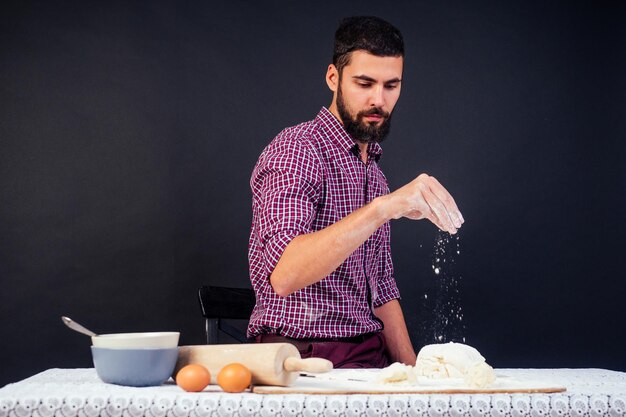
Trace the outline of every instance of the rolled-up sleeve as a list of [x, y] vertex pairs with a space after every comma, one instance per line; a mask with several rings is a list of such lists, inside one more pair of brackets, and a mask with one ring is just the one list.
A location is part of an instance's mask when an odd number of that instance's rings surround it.
[[385, 227], [385, 234], [382, 245], [384, 247], [379, 252], [380, 257], [378, 261], [380, 266], [378, 275], [376, 297], [373, 301], [374, 307], [378, 307], [394, 299], [400, 299], [400, 294], [394, 275], [394, 269], [391, 254], [389, 234], [390, 230], [389, 223], [387, 223], [382, 227]]
[[316, 207], [319, 201], [320, 181], [316, 159], [309, 148], [299, 142], [286, 140], [277, 142], [274, 146], [266, 149], [255, 168], [251, 181], [253, 193], [253, 203], [257, 225], [257, 238], [262, 252], [265, 269], [268, 276], [274, 269], [286, 247], [296, 236], [312, 232], [311, 226], [316, 214]]

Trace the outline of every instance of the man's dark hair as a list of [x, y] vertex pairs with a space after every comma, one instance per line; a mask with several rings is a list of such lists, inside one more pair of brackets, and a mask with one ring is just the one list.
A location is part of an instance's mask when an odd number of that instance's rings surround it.
[[377, 17], [371, 16], [359, 16], [343, 18], [335, 34], [335, 38], [333, 58], [333, 63], [341, 75], [343, 67], [350, 63], [351, 53], [357, 50], [363, 50], [371, 54], [384, 57], [389, 56], [395, 57], [400, 56], [404, 57], [404, 44], [402, 35], [399, 30], [389, 23]]

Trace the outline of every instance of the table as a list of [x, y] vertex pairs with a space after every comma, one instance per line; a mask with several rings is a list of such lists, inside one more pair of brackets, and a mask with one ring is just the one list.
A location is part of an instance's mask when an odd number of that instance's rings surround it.
[[501, 417], [593, 417], [606, 416], [613, 417], [626, 416], [626, 373], [599, 369], [495, 369], [497, 374], [549, 381], [568, 387], [566, 392], [554, 394], [471, 394], [431, 395], [417, 394], [349, 395], [265, 395], [248, 393], [227, 394], [212, 385], [210, 392], [186, 393], [171, 382], [158, 387], [134, 388], [101, 383], [93, 369], [50, 369], [34, 376], [0, 389], [0, 417], [52, 416], [79, 417], [131, 416], [172, 417], [197, 416], [315, 416], [381, 416], [474, 417], [482, 416]]

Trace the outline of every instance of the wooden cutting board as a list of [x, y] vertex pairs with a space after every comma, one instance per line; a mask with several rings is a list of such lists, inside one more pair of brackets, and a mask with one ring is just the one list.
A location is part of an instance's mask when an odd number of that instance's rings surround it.
[[[462, 380], [430, 380], [423, 378], [418, 380], [419, 385], [410, 385], [405, 383], [387, 384], [379, 384], [365, 381], [347, 380], [342, 370], [335, 370], [318, 378], [300, 377], [289, 386], [284, 387], [272, 386], [253, 386], [252, 391], [259, 394], [320, 394], [324, 395], [369, 394], [490, 394], [513, 393], [554, 393], [566, 391], [565, 387], [549, 382], [526, 380], [496, 373], [496, 381], [487, 388], [471, 388], [465, 385]], [[349, 378], [357, 378], [355, 370], [351, 370]]]

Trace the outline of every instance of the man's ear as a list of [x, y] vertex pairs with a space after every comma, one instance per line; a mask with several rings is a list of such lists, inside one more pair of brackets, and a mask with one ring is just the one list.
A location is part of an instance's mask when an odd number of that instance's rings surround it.
[[336, 92], [338, 88], [339, 84], [339, 74], [337, 69], [334, 64], [330, 64], [328, 67], [326, 77], [326, 81], [328, 86], [331, 91]]

